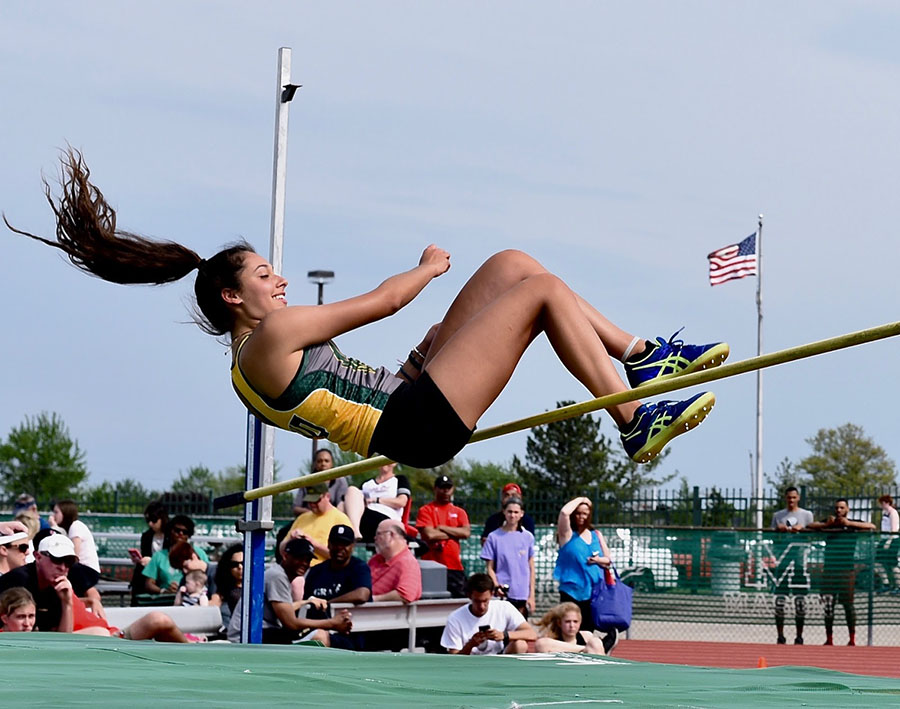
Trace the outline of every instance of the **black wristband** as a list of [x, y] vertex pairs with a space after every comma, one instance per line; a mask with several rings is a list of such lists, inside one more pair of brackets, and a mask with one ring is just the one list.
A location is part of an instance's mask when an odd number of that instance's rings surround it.
[[503, 636], [503, 641], [504, 645], [508, 644], [510, 639], [509, 634], [509, 632], [505, 630]]
[[415, 357], [413, 352], [411, 351], [409, 355], [407, 361], [417, 370], [422, 370], [422, 365], [424, 361], [417, 361]]

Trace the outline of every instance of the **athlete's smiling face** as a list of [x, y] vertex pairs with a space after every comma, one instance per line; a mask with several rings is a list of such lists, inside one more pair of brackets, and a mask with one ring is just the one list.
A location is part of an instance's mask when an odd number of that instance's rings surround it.
[[285, 291], [288, 281], [276, 273], [266, 259], [256, 253], [248, 252], [244, 256], [244, 265], [239, 274], [240, 290], [237, 295], [246, 314], [252, 319], [260, 320], [271, 311], [287, 306]]

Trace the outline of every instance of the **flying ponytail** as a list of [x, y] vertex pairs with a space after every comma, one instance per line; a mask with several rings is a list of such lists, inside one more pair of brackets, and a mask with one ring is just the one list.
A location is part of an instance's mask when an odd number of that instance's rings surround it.
[[190, 249], [172, 241], [156, 241], [134, 233], [116, 229], [116, 211], [108, 203], [99, 189], [90, 182], [90, 172], [80, 152], [69, 147], [60, 158], [62, 192], [57, 202], [52, 196], [49, 184], [43, 179], [45, 195], [56, 218], [56, 239], [52, 240], [13, 227], [3, 213], [3, 220], [12, 231], [39, 241], [62, 251], [76, 267], [87, 273], [113, 283], [161, 285], [182, 279], [196, 269], [200, 270], [194, 285], [198, 311], [194, 319], [205, 332], [222, 336], [231, 330], [233, 317], [221, 297], [222, 288], [240, 288], [237, 276], [243, 265], [243, 254], [254, 250], [246, 241], [239, 241], [206, 260]]

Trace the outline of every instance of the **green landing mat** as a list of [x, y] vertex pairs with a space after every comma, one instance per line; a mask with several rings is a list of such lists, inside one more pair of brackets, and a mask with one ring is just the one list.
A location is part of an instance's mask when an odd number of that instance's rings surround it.
[[414, 707], [418, 709], [470, 707], [508, 709], [523, 707], [771, 707], [868, 707], [900, 704], [900, 680], [869, 677], [811, 668], [784, 667], [756, 670], [729, 670], [653, 664], [578, 655], [529, 655], [517, 657], [471, 657], [413, 654], [357, 653], [313, 647], [244, 646], [223, 644], [177, 645], [49, 634], [5, 634], [0, 635], [0, 695], [4, 707], [187, 707], [204, 706], [227, 707]]

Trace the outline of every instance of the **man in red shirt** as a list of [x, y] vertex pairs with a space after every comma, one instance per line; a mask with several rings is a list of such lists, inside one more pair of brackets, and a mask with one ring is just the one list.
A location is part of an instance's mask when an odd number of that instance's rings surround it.
[[372, 601], [402, 601], [407, 603], [418, 600], [422, 593], [421, 571], [418, 562], [408, 547], [401, 524], [393, 520], [384, 520], [378, 525], [375, 535], [375, 543], [376, 553], [368, 562], [372, 576]]
[[421, 558], [435, 561], [447, 567], [447, 589], [453, 597], [465, 597], [465, 576], [461, 562], [459, 540], [468, 538], [472, 532], [466, 510], [451, 503], [454, 487], [451, 479], [444, 474], [435, 479], [434, 490], [435, 499], [421, 508], [417, 513], [416, 524], [423, 539], [428, 545], [428, 552]]

